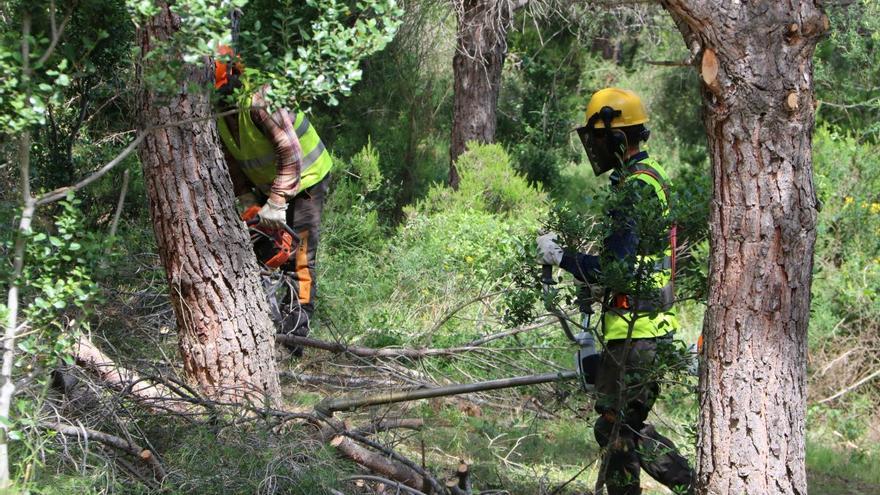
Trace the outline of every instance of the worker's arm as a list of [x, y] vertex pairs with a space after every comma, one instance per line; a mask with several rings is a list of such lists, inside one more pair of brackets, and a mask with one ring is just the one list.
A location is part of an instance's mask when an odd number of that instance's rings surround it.
[[565, 270], [573, 274], [576, 279], [593, 284], [597, 283], [600, 272], [599, 256], [582, 253], [565, 252], [559, 266]]
[[293, 121], [289, 112], [283, 108], [270, 114], [266, 109], [266, 104], [260, 91], [254, 95], [252, 107], [250, 112], [253, 122], [258, 126], [273, 145], [276, 157], [276, 175], [269, 194], [269, 200], [277, 205], [285, 204], [296, 195], [299, 190], [302, 159], [302, 150], [293, 125]]

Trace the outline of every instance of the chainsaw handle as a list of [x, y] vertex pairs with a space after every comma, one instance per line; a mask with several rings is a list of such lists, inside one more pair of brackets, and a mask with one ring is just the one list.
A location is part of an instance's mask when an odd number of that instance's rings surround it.
[[543, 264], [541, 282], [542, 283], [545, 296], [545, 309], [558, 319], [567, 338], [571, 341], [577, 343], [573, 333], [570, 328], [566, 317], [559, 309], [552, 306], [549, 302], [548, 297], [552, 286], [556, 285], [556, 282], [553, 278], [553, 265]]
[[[255, 227], [260, 223], [260, 219], [259, 215], [258, 215], [250, 219], [245, 222], [248, 227]], [[283, 225], [283, 229], [288, 233], [295, 239], [299, 242], [299, 237], [291, 227], [285, 223], [281, 225]]]

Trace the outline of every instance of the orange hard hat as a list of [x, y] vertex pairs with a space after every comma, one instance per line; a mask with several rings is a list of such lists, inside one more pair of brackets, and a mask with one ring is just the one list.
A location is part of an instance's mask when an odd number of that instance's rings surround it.
[[[215, 60], [215, 79], [214, 83], [215, 89], [220, 89], [228, 83], [229, 69], [228, 64], [220, 60]], [[240, 56], [237, 56], [233, 48], [228, 45], [223, 44], [218, 46], [217, 52], [219, 56], [226, 57], [236, 57], [232, 68], [235, 73], [242, 73], [243, 65], [240, 60]]]

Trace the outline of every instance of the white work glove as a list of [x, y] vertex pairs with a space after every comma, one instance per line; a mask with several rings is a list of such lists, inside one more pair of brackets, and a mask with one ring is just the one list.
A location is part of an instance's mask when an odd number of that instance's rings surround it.
[[258, 204], [256, 196], [251, 192], [247, 192], [236, 197], [240, 214], [243, 213], [253, 206]]
[[558, 236], [557, 234], [551, 232], [537, 237], [537, 250], [538, 256], [537, 263], [544, 265], [553, 265], [558, 266], [561, 262], [563, 255], [563, 249], [557, 244]]
[[688, 357], [687, 368], [690, 375], [695, 376], [699, 376], [699, 353], [698, 349], [697, 344], [691, 344], [688, 348]]
[[283, 229], [286, 222], [286, 217], [287, 203], [279, 205], [274, 203], [270, 200], [268, 200], [258, 213], [260, 220], [259, 226], [262, 227], [274, 229]]

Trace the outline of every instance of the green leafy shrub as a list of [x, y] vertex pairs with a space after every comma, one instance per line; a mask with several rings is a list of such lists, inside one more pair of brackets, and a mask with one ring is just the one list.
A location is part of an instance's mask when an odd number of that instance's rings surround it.
[[322, 242], [328, 249], [346, 253], [365, 249], [370, 250], [382, 245], [386, 242], [379, 222], [376, 202], [370, 198], [382, 185], [383, 180], [379, 167], [380, 158], [377, 150], [369, 142], [362, 150], [347, 161], [336, 159], [333, 174], [334, 178], [329, 196], [326, 201], [322, 221]]
[[462, 211], [469, 209], [508, 217], [524, 224], [536, 221], [540, 216], [545, 197], [540, 188], [530, 186], [526, 180], [512, 168], [510, 157], [501, 145], [495, 144], [484, 145], [471, 143], [465, 153], [455, 161], [462, 181], [457, 192], [441, 185], [435, 185], [428, 193], [427, 197], [415, 207], [419, 213], [428, 214], [453, 208]]
[[[816, 194], [821, 204], [817, 228], [809, 338], [810, 350], [809, 386], [813, 401], [831, 397], [876, 369], [875, 350], [880, 343], [880, 211], [880, 167], [876, 166], [877, 145], [857, 141], [857, 132], [843, 133], [830, 126], [820, 126], [815, 133], [813, 151]], [[875, 379], [865, 383], [830, 402], [812, 404], [808, 411], [809, 424], [807, 462], [814, 472], [837, 477], [843, 472], [855, 479], [876, 482], [876, 473], [863, 467], [877, 464], [876, 434], [867, 427], [876, 411], [880, 389]]]
[[832, 336], [829, 332], [834, 330], [848, 334], [878, 335], [880, 317], [880, 199], [877, 192], [880, 188], [880, 169], [868, 158], [878, 155], [877, 146], [858, 143], [853, 136], [840, 134], [827, 128], [818, 128], [814, 140], [814, 159], [817, 195], [822, 205], [819, 220], [813, 290], [814, 297], [811, 335], [814, 343]]
[[[60, 362], [69, 362], [71, 348], [79, 332], [88, 326], [88, 317], [92, 315], [92, 304], [99, 299], [99, 288], [94, 279], [95, 268], [103, 259], [107, 241], [99, 235], [85, 228], [83, 215], [79, 208], [80, 203], [70, 193], [66, 200], [59, 203], [60, 211], [52, 227], [46, 226], [45, 232], [27, 234], [23, 271], [17, 282], [21, 290], [19, 294], [19, 328], [16, 343], [13, 376], [18, 382], [8, 433], [16, 453], [21, 453], [17, 460], [22, 469], [38, 462], [43, 453], [39, 447], [43, 442], [43, 434], [34, 428], [35, 417], [43, 403], [50, 376], [49, 370]], [[2, 237], [3, 250], [9, 252], [13, 244], [15, 231], [5, 230]], [[4, 264], [1, 273], [5, 282], [4, 289], [11, 286], [12, 268]], [[5, 323], [9, 309], [0, 302], [0, 315]]]
[[[461, 187], [457, 192], [436, 184], [424, 200], [406, 209], [406, 220], [396, 230], [387, 234], [387, 241], [361, 245], [359, 250], [323, 251], [321, 265], [321, 314], [343, 333], [358, 336], [362, 342], [371, 345], [393, 345], [420, 339], [435, 345], [474, 337], [479, 333], [475, 327], [457, 320], [447, 322], [439, 333], [433, 328], [445, 312], [468, 299], [483, 293], [500, 290], [510, 280], [509, 261], [521, 249], [519, 240], [525, 232], [534, 232], [544, 199], [544, 194], [529, 185], [511, 169], [508, 155], [499, 145], [475, 146], [462, 157]], [[462, 314], [472, 316], [476, 308]], [[370, 218], [362, 213], [358, 218]]]

